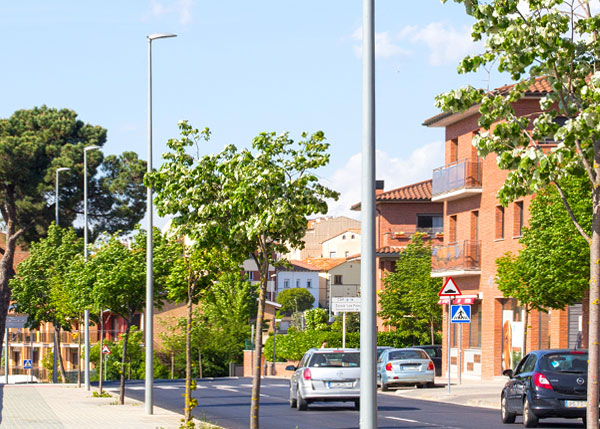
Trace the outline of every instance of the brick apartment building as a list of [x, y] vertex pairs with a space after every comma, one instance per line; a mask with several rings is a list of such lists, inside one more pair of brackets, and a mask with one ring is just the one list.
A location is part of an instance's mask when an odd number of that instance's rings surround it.
[[[383, 289], [383, 279], [388, 273], [393, 272], [401, 251], [411, 239], [412, 235], [418, 232], [426, 234], [426, 238], [432, 240], [434, 245], [442, 243], [443, 231], [443, 203], [437, 202], [432, 202], [432, 180], [420, 182], [384, 192], [384, 181], [376, 181], [376, 264], [377, 268], [376, 279], [377, 292]], [[378, 331], [391, 329], [384, 325], [384, 320], [377, 316], [377, 327]], [[360, 210], [360, 203], [351, 206], [351, 210]], [[381, 310], [379, 303], [377, 303], [377, 312]]]
[[[451, 374], [456, 376], [459, 364], [463, 375], [486, 379], [501, 375], [503, 369], [512, 367], [523, 351], [524, 312], [515, 299], [503, 297], [496, 284], [496, 259], [509, 251], [517, 253], [520, 248], [519, 240], [523, 226], [527, 223], [530, 197], [522, 198], [505, 207], [501, 206], [496, 196], [508, 173], [499, 169], [494, 155], [481, 159], [472, 143], [473, 136], [479, 132], [477, 105], [461, 114], [440, 114], [424, 121], [426, 127], [445, 127], [445, 165], [433, 171], [432, 201], [444, 204], [444, 243], [434, 247], [432, 259], [432, 276], [445, 278], [451, 276], [463, 293], [462, 302], [473, 306], [471, 324], [452, 324]], [[563, 311], [530, 312], [526, 350], [553, 347], [573, 347], [582, 328], [580, 304]], [[514, 105], [516, 115], [529, 115], [539, 111], [539, 99], [550, 89], [545, 81], [540, 80], [530, 88], [526, 98]], [[447, 304], [444, 308], [443, 359], [443, 370], [447, 375]], [[509, 87], [503, 87], [496, 90], [501, 93]]]

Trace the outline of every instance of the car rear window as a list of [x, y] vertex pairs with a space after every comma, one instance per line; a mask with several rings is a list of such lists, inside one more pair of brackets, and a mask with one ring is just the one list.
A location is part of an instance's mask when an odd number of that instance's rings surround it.
[[588, 354], [585, 352], [561, 352], [557, 353], [553, 353], [543, 356], [539, 365], [544, 369], [560, 372], [586, 372], [588, 367]]
[[324, 352], [322, 353], [315, 353], [312, 357], [309, 363], [308, 367], [359, 367], [360, 363], [360, 352]]
[[399, 351], [395, 351], [389, 352], [389, 356], [388, 359], [391, 360], [414, 359], [429, 359], [429, 356], [422, 350], [403, 350]]

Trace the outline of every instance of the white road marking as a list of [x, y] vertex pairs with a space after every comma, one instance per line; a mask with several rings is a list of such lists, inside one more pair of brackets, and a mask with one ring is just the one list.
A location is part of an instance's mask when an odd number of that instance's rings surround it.
[[385, 418], [389, 419], [401, 421], [413, 423], [423, 423], [415, 420], [414, 420], [402, 418], [392, 416], [388, 416]]
[[145, 390], [145, 386], [130, 386], [132, 387], [127, 387], [127, 389], [135, 391]]
[[238, 393], [238, 390], [232, 386], [224, 385], [214, 385], [213, 387], [219, 390], [223, 390], [233, 392]]
[[396, 420], [410, 423], [414, 423], [431, 426], [434, 427], [442, 427], [448, 429], [460, 429], [460, 428], [449, 426], [444, 426], [432, 423], [424, 422], [408, 419], [392, 416], [385, 416], [385, 418], [393, 420]]
[[186, 387], [184, 386], [154, 386], [157, 388], [163, 390], [174, 390], [183, 389]]
[[260, 394], [261, 397], [265, 397], [269, 398], [272, 396], [264, 394]]

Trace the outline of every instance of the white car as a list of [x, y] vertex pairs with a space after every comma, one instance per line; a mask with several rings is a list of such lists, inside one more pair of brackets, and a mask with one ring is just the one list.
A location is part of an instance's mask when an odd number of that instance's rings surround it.
[[434, 385], [435, 368], [433, 362], [429, 356], [424, 350], [416, 348], [406, 348], [402, 349], [397, 349], [385, 350], [381, 355], [377, 363], [377, 382], [381, 387], [381, 391], [387, 391], [391, 386], [410, 385], [416, 385], [419, 387], [430, 387]]
[[302, 411], [306, 410], [309, 404], [316, 401], [347, 401], [354, 402], [354, 408], [359, 410], [360, 402], [360, 353], [358, 349], [315, 348], [307, 351], [297, 366], [289, 366], [285, 368], [294, 372], [290, 380], [289, 404], [292, 408], [297, 406], [298, 410]]

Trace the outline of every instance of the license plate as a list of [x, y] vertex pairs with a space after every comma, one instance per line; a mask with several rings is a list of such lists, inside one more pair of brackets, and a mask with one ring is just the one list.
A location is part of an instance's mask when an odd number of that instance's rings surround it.
[[351, 382], [335, 382], [331, 381], [333, 382], [329, 382], [329, 387], [332, 388], [351, 388], [353, 383]]
[[566, 400], [565, 403], [565, 407], [568, 408], [584, 408], [587, 406], [587, 402], [585, 401]]
[[403, 366], [401, 367], [403, 371], [417, 371], [419, 368], [419, 366]]

